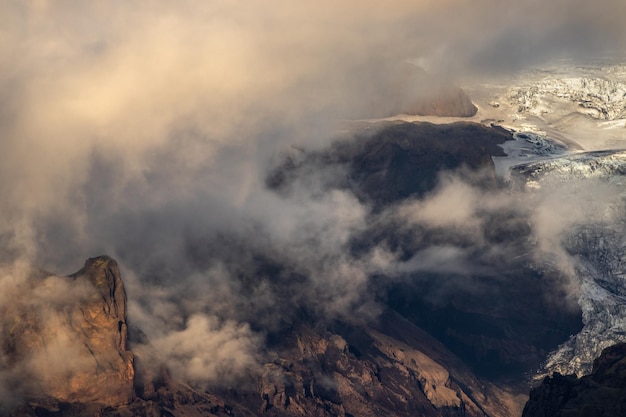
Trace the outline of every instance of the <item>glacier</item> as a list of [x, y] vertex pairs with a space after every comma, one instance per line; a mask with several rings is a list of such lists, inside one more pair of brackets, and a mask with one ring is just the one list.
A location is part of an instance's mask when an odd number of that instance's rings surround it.
[[572, 193], [585, 186], [597, 187], [602, 183], [611, 191], [618, 191], [605, 203], [592, 208], [594, 215], [577, 221], [561, 237], [561, 245], [568, 255], [573, 266], [573, 283], [578, 295], [578, 303], [582, 311], [583, 329], [550, 354], [543, 366], [534, 377], [537, 381], [554, 372], [581, 376], [591, 372], [594, 359], [598, 357], [604, 348], [620, 342], [626, 342], [626, 210], [626, 150], [580, 151], [566, 151], [561, 144], [539, 134], [517, 133], [514, 140], [504, 145], [509, 157], [493, 158], [500, 172], [507, 171], [506, 179], [512, 187], [527, 193], [539, 193], [543, 188], [549, 192], [565, 185], [571, 186]]
[[[564, 62], [550, 67], [528, 70], [509, 82], [507, 87], [496, 91], [488, 98], [489, 102], [498, 104], [498, 109], [491, 105], [491, 111], [499, 111], [506, 114], [498, 118], [511, 121], [503, 125], [515, 132], [513, 141], [505, 143], [503, 147], [507, 157], [493, 158], [497, 173], [515, 189], [531, 194], [571, 187], [571, 192], [576, 193], [577, 188], [605, 186], [614, 194], [609, 203], [593, 207], [594, 215], [578, 219], [560, 237], [560, 244], [572, 263], [572, 282], [582, 314], [583, 328], [549, 355], [542, 368], [537, 371], [533, 379], [540, 380], [554, 372], [581, 376], [591, 372], [594, 359], [598, 357], [604, 348], [626, 340], [626, 128], [626, 65], [599, 63], [580, 65]], [[581, 198], [574, 200], [581, 204], [588, 204]]]
[[550, 113], [554, 101], [559, 100], [573, 103], [579, 106], [578, 111], [594, 118], [611, 121], [626, 118], [626, 82], [622, 80], [610, 80], [599, 78], [579, 77], [557, 78], [550, 76], [532, 84], [513, 88], [509, 92], [507, 98], [510, 103], [517, 106], [519, 112], [530, 112], [538, 116]]

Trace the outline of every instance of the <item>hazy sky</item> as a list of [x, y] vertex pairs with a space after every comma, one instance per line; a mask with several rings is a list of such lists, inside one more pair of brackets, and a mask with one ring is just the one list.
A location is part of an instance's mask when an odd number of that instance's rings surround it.
[[[327, 314], [340, 315], [360, 309], [374, 311], [362, 297], [369, 273], [392, 263], [394, 255], [380, 251], [355, 260], [345, 251], [350, 235], [365, 228], [368, 209], [348, 192], [301, 189], [286, 200], [263, 189], [265, 170], [292, 144], [320, 147], [328, 143], [339, 120], [364, 112], [377, 113], [376, 95], [393, 80], [399, 65], [408, 61], [455, 80], [516, 69], [555, 58], [582, 58], [624, 52], [626, 1], [538, 0], [336, 1], [324, 0], [293, 2], [272, 0], [160, 1], [0, 1], [0, 239], [2, 260], [26, 259], [63, 275], [78, 269], [85, 258], [106, 253], [120, 260], [129, 288], [134, 317], [165, 351], [178, 348], [176, 339], [233, 337], [242, 363], [248, 366], [260, 339], [245, 324], [246, 314], [266, 313], [268, 327], [281, 311], [271, 311], [275, 295], [262, 284], [238, 304], [243, 284], [232, 280], [247, 264], [238, 265], [227, 252], [203, 267], [188, 266], [189, 242], [211, 241], [224, 232], [248, 242], [250, 248], [233, 246], [237, 257], [245, 258], [251, 249], [287, 253], [294, 264], [287, 267], [313, 277], [295, 300], [305, 300], [313, 293]], [[164, 281], [186, 285], [202, 297], [188, 297], [156, 285]], [[465, 186], [453, 183], [461, 197], [441, 197], [426, 207], [475, 194]], [[238, 309], [252, 302], [251, 312]], [[179, 363], [182, 374], [193, 371]]]
[[[288, 3], [275, 1], [100, 1], [1, 1], [0, 6], [0, 119], [1, 126], [0, 185], [4, 207], [0, 230], [7, 230], [19, 247], [37, 254], [37, 246], [47, 243], [33, 223], [51, 213], [71, 218], [73, 238], [84, 231], [94, 210], [85, 199], [87, 181], [114, 181], [116, 188], [104, 203], [108, 206], [158, 205], [189, 192], [192, 173], [201, 169], [205, 186], [231, 204], [241, 205], [269, 158], [291, 143], [325, 143], [337, 120], [365, 110], [376, 115], [376, 109], [360, 109], [365, 105], [375, 107], [379, 86], [387, 86], [397, 64], [411, 59], [435, 73], [447, 73], [458, 78], [487, 71], [511, 69], [550, 58], [600, 56], [607, 50], [623, 50], [626, 31], [622, 21], [626, 8], [622, 0], [590, 2], [580, 0], [470, 1], [461, 0], [368, 2], [326, 1]], [[131, 182], [139, 182], [151, 191], [135, 189], [136, 202], [118, 199]], [[94, 171], [93, 158], [116, 167], [105, 176]], [[150, 179], [144, 174], [159, 165]], [[68, 228], [59, 224], [57, 233]]]

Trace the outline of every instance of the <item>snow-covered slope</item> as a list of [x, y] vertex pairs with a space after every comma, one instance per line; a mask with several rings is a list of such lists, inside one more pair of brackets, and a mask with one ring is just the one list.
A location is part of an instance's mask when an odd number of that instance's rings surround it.
[[[528, 162], [522, 162], [519, 156], [514, 157], [518, 164], [510, 167], [510, 179], [513, 184], [521, 185], [527, 193], [553, 192], [566, 184], [573, 196], [584, 189], [605, 187], [605, 192], [614, 193], [594, 207], [592, 216], [581, 215], [560, 237], [560, 244], [567, 255], [573, 269], [572, 285], [578, 293], [578, 303], [582, 309], [584, 326], [581, 332], [573, 336], [549, 356], [543, 369], [538, 373], [537, 379], [553, 372], [583, 375], [591, 371], [594, 358], [598, 357], [603, 349], [616, 343], [626, 341], [626, 216], [624, 203], [626, 196], [626, 152], [622, 150], [568, 153], [558, 152], [549, 153], [549, 147], [541, 146], [541, 152]], [[586, 204], [583, 197], [577, 203]]]
[[[516, 134], [516, 141], [509, 143], [504, 149], [510, 157], [496, 163], [496, 167], [505, 165], [506, 169], [502, 176], [522, 185], [526, 192], [547, 194], [567, 186], [574, 195], [585, 187], [605, 187], [605, 192], [614, 194], [606, 200], [611, 204], [597, 204], [594, 216], [581, 216], [560, 237], [560, 243], [573, 265], [574, 282], [583, 316], [584, 328], [550, 355], [537, 378], [556, 371], [562, 374], [586, 374], [591, 371], [593, 362], [604, 348], [626, 340], [626, 183], [626, 110], [626, 64], [600, 63], [577, 65], [566, 62], [547, 68], [531, 70], [521, 74], [491, 100], [491, 104], [498, 103], [499, 110], [507, 112], [518, 125], [536, 134]], [[554, 142], [544, 135], [575, 142], [591, 152], [567, 151], [558, 146], [545, 145]], [[576, 203], [585, 205], [584, 199], [573, 198]]]
[[614, 120], [626, 118], [626, 81], [619, 79], [608, 79], [593, 77], [581, 77], [571, 76], [564, 78], [558, 77], [553, 74], [549, 74], [542, 78], [528, 82], [524, 82], [522, 86], [512, 88], [508, 93], [507, 98], [512, 105], [517, 106], [519, 113], [528, 112], [540, 117], [553, 112], [553, 108], [556, 101], [560, 101], [564, 103], [570, 102], [576, 104], [580, 113], [586, 114], [596, 119], [609, 120]]
[[581, 332], [573, 336], [556, 351], [551, 354], [545, 364], [546, 374], [557, 371], [563, 374], [576, 373], [579, 377], [592, 371], [593, 360], [599, 356], [603, 349], [617, 343], [626, 341], [626, 253], [625, 226], [622, 218], [621, 222], [576, 226], [564, 239], [564, 246], [577, 261], [576, 271], [580, 287], [579, 304], [582, 309], [584, 326]]
[[[581, 332], [573, 336], [557, 350], [549, 356], [543, 370], [537, 375], [538, 379], [553, 372], [558, 372], [564, 375], [569, 374], [585, 375], [591, 372], [594, 359], [598, 357], [602, 350], [617, 343], [626, 341], [626, 298], [618, 293], [623, 293], [626, 288], [624, 280], [624, 272], [623, 268], [616, 275], [605, 275], [589, 264], [586, 268], [582, 268], [578, 270], [581, 280], [581, 285], [579, 303], [583, 312], [584, 327]], [[614, 263], [621, 266], [624, 262], [622, 257]]]
[[560, 157], [544, 158], [535, 162], [520, 164], [511, 168], [512, 176], [522, 178], [526, 181], [534, 181], [565, 182], [570, 183], [575, 180], [588, 179], [602, 179], [611, 183], [620, 184], [624, 183], [626, 179], [626, 151], [622, 150], [608, 151], [582, 152]]

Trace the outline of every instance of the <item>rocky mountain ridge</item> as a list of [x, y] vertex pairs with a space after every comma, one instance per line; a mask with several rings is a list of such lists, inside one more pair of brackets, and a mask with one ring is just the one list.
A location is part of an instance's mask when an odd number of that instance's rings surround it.
[[[423, 415], [428, 416], [506, 416], [519, 413], [522, 398], [479, 379], [440, 343], [393, 312], [386, 312], [375, 327], [356, 326], [338, 322], [326, 326], [300, 321], [282, 335], [280, 342], [267, 353], [274, 359], [266, 363], [260, 375], [250, 374], [255, 383], [228, 390], [203, 391], [172, 379], [165, 368], [159, 375], [141, 367], [142, 356], [135, 356], [128, 350], [125, 293], [116, 262], [108, 257], [88, 259], [83, 269], [68, 278], [72, 280], [86, 280], [96, 288], [88, 303], [79, 301], [77, 306], [65, 305], [66, 311], [81, 310], [83, 317], [72, 315], [71, 325], [77, 332], [76, 336], [93, 358], [93, 366], [71, 371], [67, 381], [44, 381], [46, 390], [30, 392], [9, 411], [13, 417], [72, 416], [92, 416], [123, 417], [132, 415], [177, 417], [226, 415], [247, 416], [257, 415], [278, 416], [376, 416], [380, 415], [399, 416]], [[48, 323], [33, 333], [21, 328], [12, 332], [18, 341], [63, 329], [50, 328]], [[80, 357], [71, 357], [68, 361], [79, 361]], [[36, 350], [46, 346], [30, 346]]]

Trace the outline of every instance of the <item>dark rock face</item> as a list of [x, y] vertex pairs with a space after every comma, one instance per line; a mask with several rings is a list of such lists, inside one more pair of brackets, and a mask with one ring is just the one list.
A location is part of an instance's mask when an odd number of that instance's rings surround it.
[[523, 417], [571, 417], [626, 416], [626, 344], [618, 344], [604, 350], [599, 358], [595, 359], [592, 373], [579, 379], [573, 375], [563, 376], [557, 373], [550, 377], [546, 377], [540, 386], [531, 391], [529, 400], [524, 408]]
[[[582, 327], [580, 312], [559, 306], [544, 297], [545, 292], [557, 294], [562, 291], [557, 284], [561, 278], [556, 274], [541, 274], [525, 265], [521, 264], [512, 269], [509, 264], [498, 277], [476, 275], [470, 278], [474, 285], [480, 285], [483, 291], [477, 292], [462, 285], [469, 280], [466, 276], [447, 276], [443, 274], [416, 277], [415, 282], [411, 284], [402, 283], [391, 287], [388, 293], [388, 305], [437, 338], [463, 359], [477, 374], [490, 380], [509, 383], [516, 381], [521, 382], [523, 375], [539, 367], [549, 352]], [[455, 289], [446, 293], [445, 300], [440, 295], [442, 282]]]
[[337, 174], [329, 178], [321, 178], [327, 187], [348, 188], [363, 200], [373, 203], [381, 207], [409, 197], [421, 197], [434, 188], [441, 172], [465, 167], [470, 171], [486, 170], [486, 175], [475, 179], [493, 187], [497, 183], [491, 156], [505, 156], [499, 145], [512, 138], [511, 134], [503, 129], [470, 123], [456, 123], [445, 125], [422, 123], [393, 122], [361, 125], [355, 137], [337, 142], [326, 150], [291, 156], [267, 177], [268, 186], [280, 192], [288, 192], [293, 181], [308, 176], [322, 166], [325, 171], [334, 168]]

